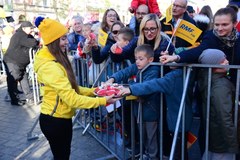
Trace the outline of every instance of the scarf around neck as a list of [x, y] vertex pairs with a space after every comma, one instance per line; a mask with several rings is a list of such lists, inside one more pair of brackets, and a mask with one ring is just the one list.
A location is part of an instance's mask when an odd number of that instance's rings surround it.
[[227, 36], [222, 37], [224, 36], [219, 36], [217, 32], [214, 30], [213, 29], [213, 34], [220, 39], [223, 43], [229, 47], [233, 47], [235, 43], [237, 38], [238, 38], [238, 33], [236, 29], [234, 28], [231, 33], [231, 35]]

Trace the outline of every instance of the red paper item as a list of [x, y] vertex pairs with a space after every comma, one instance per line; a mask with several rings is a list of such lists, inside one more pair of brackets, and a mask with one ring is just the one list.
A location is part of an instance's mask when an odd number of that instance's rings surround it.
[[90, 37], [92, 41], [93, 40], [96, 39], [96, 35], [94, 33], [90, 33]]
[[108, 85], [110, 86], [106, 86], [105, 88], [97, 87], [94, 91], [94, 93], [98, 96], [107, 96], [116, 95], [114, 96], [118, 95], [118, 94], [120, 91], [118, 87], [112, 86]]
[[115, 90], [107, 90], [106, 93], [107, 96], [115, 95], [116, 94]]
[[237, 31], [240, 32], [240, 22], [238, 22], [236, 26]]
[[115, 50], [115, 54], [121, 54], [122, 52], [122, 48], [117, 46]]
[[196, 142], [197, 138], [193, 133], [189, 132], [188, 131], [187, 138], [187, 148], [189, 148]]
[[80, 43], [79, 43], [77, 47], [78, 53], [81, 58], [86, 58], [86, 54], [84, 53], [83, 52], [81, 48]]

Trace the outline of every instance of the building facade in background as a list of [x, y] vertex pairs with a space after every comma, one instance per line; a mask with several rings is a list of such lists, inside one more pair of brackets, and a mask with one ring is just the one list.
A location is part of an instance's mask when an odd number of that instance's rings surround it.
[[[132, 14], [128, 12], [128, 7], [130, 6], [131, 0], [71, 0], [14, 0], [0, 0], [0, 5], [3, 5], [3, 7], [6, 12], [7, 16], [12, 16], [16, 22], [13, 23], [18, 23], [18, 16], [22, 14], [26, 16], [27, 20], [32, 21], [35, 17], [40, 16], [48, 17], [59, 20], [65, 24], [73, 15], [79, 14], [85, 18], [85, 22], [92, 21], [100, 20], [101, 21], [103, 14], [106, 9], [111, 8], [115, 9], [119, 14], [121, 19], [125, 24], [129, 23], [130, 17], [131, 19]], [[210, 5], [214, 13], [218, 8], [224, 7], [228, 4], [229, 0], [224, 0], [218, 1], [218, 3], [214, 0], [189, 0], [189, 4], [193, 6], [196, 11], [200, 10], [202, 6], [206, 5]], [[173, 2], [169, 0], [158, 0], [159, 6], [161, 11], [164, 15], [167, 7]], [[240, 1], [238, 0], [230, 0], [231, 1]]]

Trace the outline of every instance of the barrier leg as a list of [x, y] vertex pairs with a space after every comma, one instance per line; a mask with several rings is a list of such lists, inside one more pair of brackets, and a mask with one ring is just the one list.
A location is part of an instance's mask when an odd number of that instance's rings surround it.
[[0, 53], [1, 57], [0, 57], [2, 69], [0, 74], [5, 75], [6, 75], [5, 68], [3, 61], [3, 52], [1, 46], [0, 48]]
[[39, 116], [38, 116], [32, 127], [28, 133], [27, 134], [27, 140], [33, 140], [37, 139], [44, 136], [43, 135], [42, 133], [34, 135], [32, 135], [32, 133], [38, 123], [39, 119]]
[[[81, 115], [82, 110], [78, 110], [75, 116], [72, 121], [73, 125], [73, 129], [78, 129], [83, 127], [80, 122], [79, 119]], [[74, 125], [77, 124], [79, 125]]]

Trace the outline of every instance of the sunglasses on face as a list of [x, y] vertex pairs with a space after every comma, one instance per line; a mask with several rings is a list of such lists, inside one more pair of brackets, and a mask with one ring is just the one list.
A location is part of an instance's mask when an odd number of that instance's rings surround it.
[[117, 35], [119, 31], [117, 30], [113, 30], [112, 33], [116, 35], [116, 33]]

